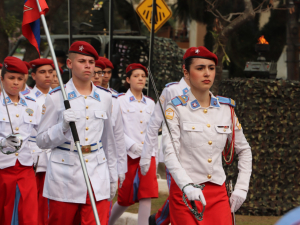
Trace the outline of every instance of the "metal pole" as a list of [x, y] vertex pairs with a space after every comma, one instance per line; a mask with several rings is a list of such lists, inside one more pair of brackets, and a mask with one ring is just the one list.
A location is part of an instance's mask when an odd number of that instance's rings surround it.
[[[71, 4], [71, 0], [68, 0], [68, 15], [69, 19], [68, 21], [69, 37], [69, 48], [73, 42], [72, 31], [72, 11]], [[71, 79], [72, 74], [70, 69], [69, 71], [69, 79]]]
[[[80, 161], [82, 168], [84, 177], [87, 187], [88, 193], [90, 198], [93, 211], [95, 217], [96, 225], [100, 225], [100, 222], [92, 190], [87, 171], [86, 165], [84, 160], [83, 159], [82, 151], [81, 150], [79, 139], [76, 127], [75, 122], [70, 122], [70, 125], [74, 141], [75, 144], [78, 152]], [[49, 46], [53, 60], [55, 67], [55, 68], [59, 82], [64, 101], [64, 104], [66, 109], [71, 108], [66, 93], [59, 69], [57, 62], [56, 57], [53, 46], [51, 40], [50, 35], [45, 18], [44, 14], [41, 14], [41, 18], [45, 32]], [[41, 8], [39, 2], [39, 0], [36, 0], [38, 8], [39, 8], [39, 12], [41, 12]]]
[[[150, 41], [149, 54], [148, 67], [151, 71], [152, 70], [151, 66], [152, 64], [153, 54], [154, 38], [155, 32], [154, 34], [155, 27], [155, 23], [156, 7], [156, 0], [153, 0], [152, 6], [152, 10], [151, 25]], [[148, 84], [147, 95], [150, 96], [150, 92], [151, 84], [148, 80]]]

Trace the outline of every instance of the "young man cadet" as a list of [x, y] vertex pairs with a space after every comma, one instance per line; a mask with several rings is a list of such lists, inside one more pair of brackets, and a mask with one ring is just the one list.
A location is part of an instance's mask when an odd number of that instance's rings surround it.
[[64, 224], [68, 225], [73, 223], [74, 217], [78, 209], [80, 211], [81, 225], [96, 224], [93, 213], [78, 154], [73, 139], [69, 123], [75, 122], [82, 149], [84, 159], [96, 202], [96, 206], [101, 224], [107, 224], [108, 213], [107, 200], [114, 197], [117, 187], [117, 159], [115, 143], [111, 120], [112, 100], [111, 93], [105, 89], [95, 86], [91, 81], [95, 66], [95, 60], [99, 58], [96, 51], [89, 43], [82, 41], [77, 41], [72, 44], [69, 50], [69, 57], [67, 64], [72, 71], [73, 78], [67, 83], [65, 89], [71, 108], [65, 111], [64, 103], [60, 87], [52, 90], [47, 97], [43, 107], [42, 118], [37, 137], [37, 145], [42, 149], [52, 148], [51, 155], [48, 164], [45, 181], [43, 196], [49, 199], [49, 225]]
[[114, 68], [114, 67], [111, 61], [108, 59], [104, 57], [99, 57], [100, 60], [105, 63], [106, 67], [103, 71], [102, 85], [101, 86], [111, 91], [113, 95], [118, 95], [119, 93], [115, 90], [109, 87], [109, 82], [112, 76], [112, 71]]
[[[5, 58], [1, 76], [1, 80], [4, 88], [3, 92], [0, 97], [0, 150], [0, 210], [0, 225], [9, 225], [13, 224], [24, 225], [30, 224], [34, 225], [38, 225], [38, 213], [37, 190], [33, 165], [33, 160], [28, 140], [33, 129], [37, 129], [38, 123], [40, 120], [41, 115], [35, 100], [20, 93], [24, 83], [24, 77], [28, 72], [26, 65], [18, 58], [9, 56]], [[12, 134], [11, 125], [14, 133], [18, 133], [18, 137]], [[8, 105], [6, 110], [5, 100]], [[14, 147], [20, 147], [19, 151]], [[9, 150], [12, 154], [7, 154]], [[10, 124], [9, 115], [11, 120]], [[7, 112], [8, 108], [9, 116]]]
[[[154, 148], [155, 143], [158, 133], [163, 121], [163, 116], [158, 101], [155, 106], [155, 110], [150, 119], [147, 129], [140, 162], [141, 172], [144, 176], [148, 171], [150, 166], [152, 149]], [[190, 89], [189, 85], [189, 81], [183, 77], [179, 82], [168, 83], [164, 89], [160, 97], [160, 99], [164, 112], [166, 109], [167, 103], [176, 96], [186, 94]], [[149, 218], [149, 225], [153, 225], [158, 224], [163, 225], [167, 225], [170, 223], [169, 210], [169, 200], [167, 199], [164, 204], [159, 210], [156, 214], [151, 215]], [[167, 168], [166, 169], [168, 186], [170, 189], [171, 181], [171, 176]], [[163, 152], [161, 147], [161, 151], [159, 153], [159, 162], [164, 162]]]
[[[31, 135], [29, 142], [34, 160], [36, 173], [36, 177], [38, 193], [38, 197], [39, 215], [38, 217], [39, 225], [43, 225], [48, 224], [48, 200], [42, 196], [44, 183], [48, 160], [47, 153], [50, 154], [50, 149], [42, 151], [36, 144], [36, 138], [37, 132], [34, 130]], [[35, 99], [40, 109], [40, 115], [42, 112], [42, 108], [45, 102], [46, 97], [51, 88], [50, 86], [53, 80], [53, 61], [49, 59], [35, 59], [29, 63], [32, 69], [31, 74], [32, 78], [36, 83], [35, 87], [32, 89], [28, 95], [29, 96]]]
[[[21, 88], [22, 94], [28, 94], [32, 88], [29, 87], [26, 82], [27, 82], [29, 75], [30, 74], [25, 74], [24, 84], [22, 90]], [[28, 73], [31, 68], [30, 64], [28, 62], [24, 61], [23, 62], [27, 67], [28, 71]]]

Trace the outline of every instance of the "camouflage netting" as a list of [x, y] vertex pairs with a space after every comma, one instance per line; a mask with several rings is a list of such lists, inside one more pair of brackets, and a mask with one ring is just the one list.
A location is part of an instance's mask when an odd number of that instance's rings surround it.
[[[153, 53], [152, 73], [154, 77], [157, 88], [160, 94], [162, 90], [167, 83], [175, 81], [179, 81], [182, 76], [182, 60], [184, 52], [175, 42], [168, 38], [161, 38], [155, 37], [155, 43]], [[124, 82], [126, 75], [126, 67], [131, 63], [140, 63], [148, 68], [149, 43], [149, 39], [145, 40], [119, 40], [115, 41], [115, 52], [118, 52], [120, 59], [120, 63], [117, 67], [119, 76]], [[153, 92], [151, 92], [151, 97], [156, 99]]]
[[[245, 215], [251, 215], [278, 216], [284, 214], [289, 210], [300, 205], [300, 146], [300, 83], [280, 80], [264, 80], [252, 78], [250, 79], [245, 79], [223, 80], [218, 94], [234, 99], [237, 105], [235, 109], [237, 115], [241, 123], [246, 137], [252, 149], [253, 159], [253, 170], [250, 183], [250, 187], [246, 202], [238, 212]], [[237, 156], [231, 166], [225, 166], [225, 170], [228, 176], [228, 180], [231, 179], [236, 183], [237, 173]]]

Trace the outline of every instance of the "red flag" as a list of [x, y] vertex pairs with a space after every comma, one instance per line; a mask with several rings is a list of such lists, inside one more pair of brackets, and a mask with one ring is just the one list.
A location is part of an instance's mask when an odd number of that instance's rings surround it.
[[37, 50], [40, 56], [40, 49], [39, 51], [40, 41], [40, 14], [45, 14], [47, 13], [49, 9], [47, 4], [45, 0], [39, 0], [39, 3], [42, 10], [41, 13], [39, 11], [36, 0], [25, 0], [23, 13], [22, 32], [23, 34], [28, 40]]

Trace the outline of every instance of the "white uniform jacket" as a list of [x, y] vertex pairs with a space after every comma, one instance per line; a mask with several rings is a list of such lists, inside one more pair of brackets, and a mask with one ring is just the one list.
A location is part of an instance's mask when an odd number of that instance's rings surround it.
[[[72, 78], [66, 85], [65, 89], [72, 109], [76, 114], [78, 121], [75, 122], [81, 146], [90, 146], [91, 152], [83, 155], [85, 160], [88, 174], [97, 201], [110, 198], [110, 182], [117, 182], [117, 159], [116, 150], [111, 120], [112, 100], [111, 93], [107, 90], [101, 87], [97, 87], [91, 83], [92, 87], [92, 91], [90, 95], [86, 96], [81, 95], [76, 89], [72, 80]], [[87, 189], [78, 155], [70, 129], [65, 134], [62, 130], [63, 115], [62, 114], [65, 109], [61, 92], [60, 87], [54, 89], [48, 94], [43, 108], [42, 119], [40, 123], [37, 138], [37, 145], [42, 149], [52, 148], [51, 156], [48, 163], [45, 181], [43, 196], [47, 198], [63, 202], [84, 203], [86, 202]]]
[[252, 168], [252, 158], [251, 149], [236, 118], [234, 127], [232, 127], [230, 106], [220, 103], [218, 99], [211, 94], [211, 105], [207, 108], [201, 107], [199, 103], [190, 91], [187, 95], [183, 96], [187, 104], [181, 104], [179, 98], [173, 99], [167, 106], [165, 113], [173, 137], [177, 152], [174, 151], [166, 126], [163, 126], [163, 143], [164, 147], [165, 163], [172, 176], [181, 190], [187, 183], [201, 184], [199, 183], [210, 182], [221, 185], [225, 182], [226, 178], [222, 163], [222, 154], [227, 138], [231, 141], [232, 133], [232, 129], [235, 129], [235, 151], [238, 155], [239, 159], [238, 166], [239, 172], [237, 182], [235, 188], [248, 191], [249, 184]]
[[127, 153], [125, 145], [124, 132], [121, 110], [120, 109], [120, 105], [116, 95], [113, 94], [112, 97], [112, 120], [113, 130], [115, 138], [117, 153], [118, 157], [117, 158], [117, 166], [118, 174], [123, 174], [127, 173]]
[[[145, 142], [143, 148], [143, 152], [141, 158], [146, 158], [150, 159], [152, 151], [155, 146], [159, 128], [160, 128], [164, 119], [163, 118], [162, 112], [159, 103], [157, 102], [155, 106], [154, 112], [152, 115], [148, 124], [145, 138]], [[160, 99], [164, 112], [166, 109], [167, 103], [171, 101], [171, 99], [179, 95], [187, 94], [190, 89], [190, 88], [183, 77], [179, 82], [174, 82], [167, 84], [162, 93], [160, 97]], [[158, 155], [159, 161], [160, 162], [164, 162], [164, 158], [162, 148], [162, 144]]]
[[[28, 140], [33, 129], [37, 129], [41, 116], [40, 111], [38, 105], [35, 100], [28, 96], [25, 96], [20, 93], [19, 96], [20, 99], [18, 103], [13, 103], [6, 93], [5, 93], [7, 104], [8, 109], [11, 120], [14, 133], [19, 133], [23, 141], [21, 148], [16, 153], [8, 155], [4, 154], [0, 151], [0, 168], [2, 169], [16, 165], [15, 164], [17, 159], [24, 166], [33, 166], [33, 159], [31, 153], [31, 148], [29, 147]], [[3, 94], [1, 94], [0, 113], [0, 140], [12, 133], [3, 97]], [[9, 151], [13, 151], [10, 148]], [[3, 150], [6, 151], [6, 149]]]
[[[137, 100], [129, 89], [125, 94], [119, 94], [118, 98], [122, 112], [122, 116], [124, 129], [126, 149], [129, 156], [133, 159], [140, 157], [140, 156], [135, 154], [128, 149], [135, 144], [139, 144], [143, 145], [144, 143], [147, 126], [155, 107], [155, 103], [152, 99], [148, 97], [143, 95], [141, 101]], [[158, 139], [156, 135], [155, 144], [151, 152], [152, 156], [156, 156]]]
[[[46, 172], [48, 160], [47, 153], [48, 151], [50, 155], [50, 149], [43, 151], [38, 147], [36, 143], [36, 139], [37, 131], [35, 130], [33, 130], [30, 137], [28, 142], [29, 146], [31, 149], [31, 151], [35, 165], [37, 163], [37, 159], [39, 158], [37, 167], [36, 172]], [[40, 111], [39, 113], [42, 114], [42, 109], [47, 95], [43, 94], [36, 86], [25, 96], [29, 96], [34, 99], [35, 99], [39, 107]], [[51, 87], [50, 90], [51, 92]]]

